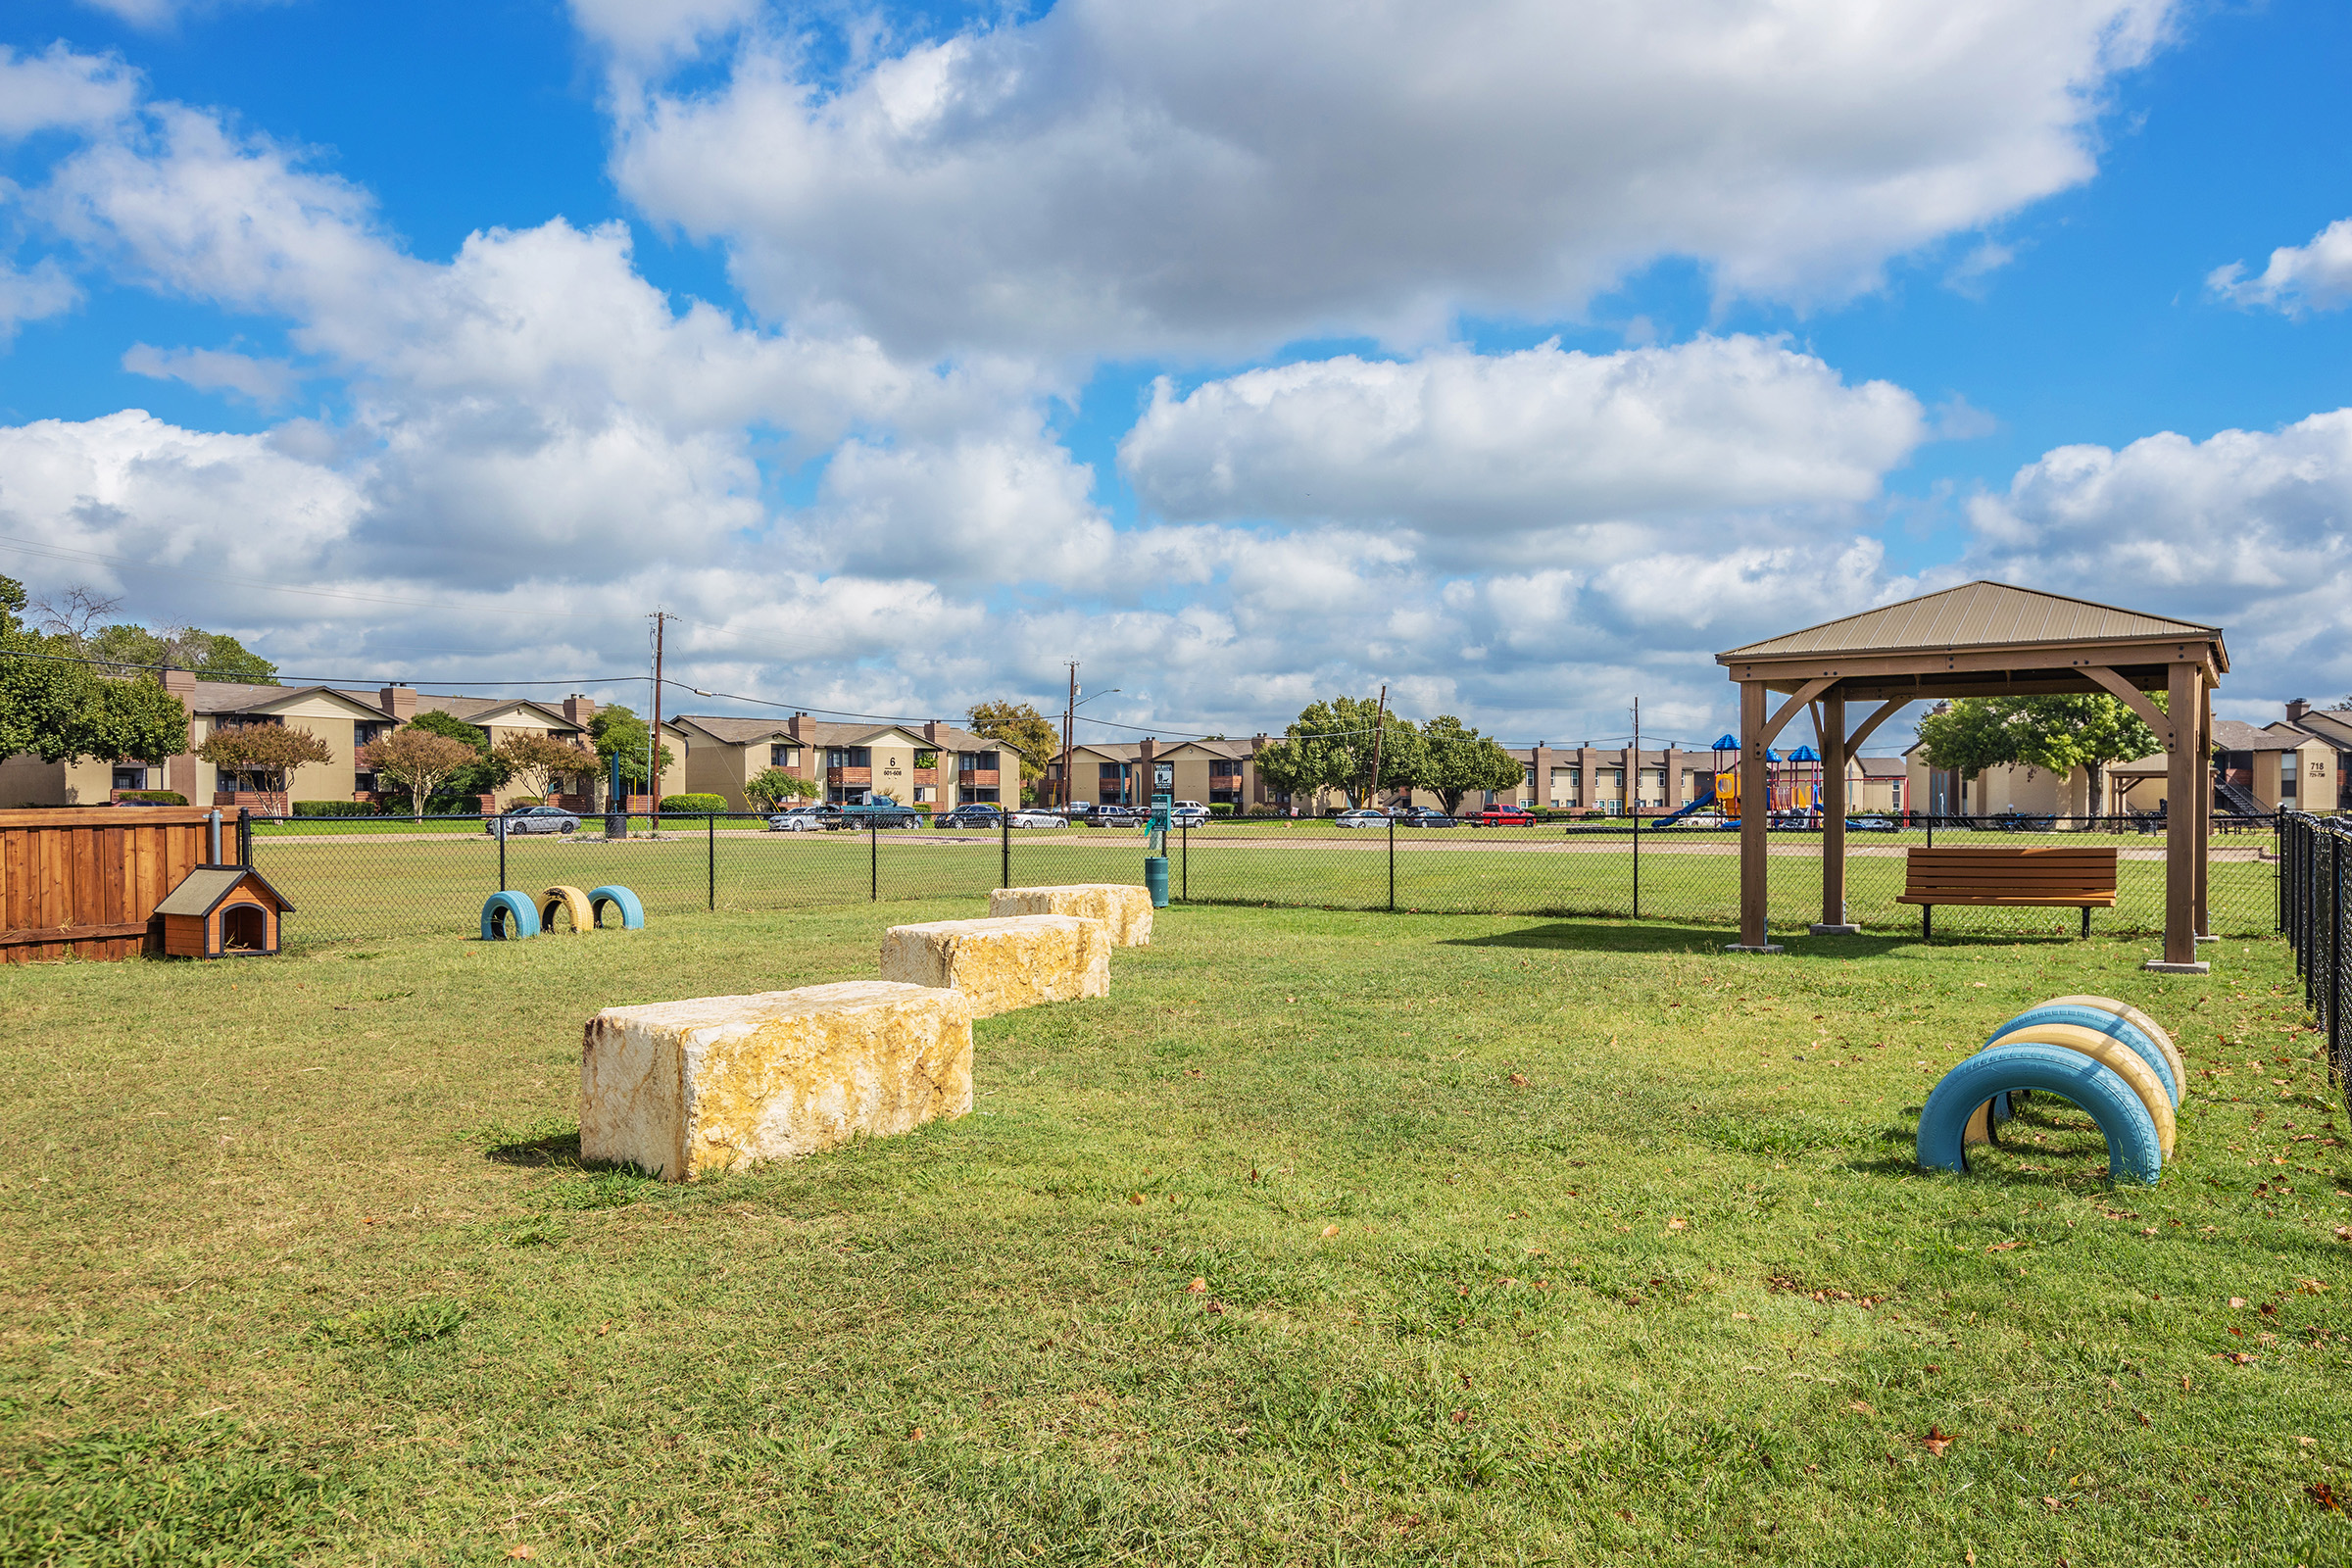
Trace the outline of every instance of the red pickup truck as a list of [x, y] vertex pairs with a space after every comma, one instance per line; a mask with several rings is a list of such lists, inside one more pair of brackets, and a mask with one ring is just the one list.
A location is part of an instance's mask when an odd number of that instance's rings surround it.
[[1531, 811], [1521, 808], [1497, 803], [1486, 807], [1467, 820], [1478, 825], [1533, 825], [1535, 819]]

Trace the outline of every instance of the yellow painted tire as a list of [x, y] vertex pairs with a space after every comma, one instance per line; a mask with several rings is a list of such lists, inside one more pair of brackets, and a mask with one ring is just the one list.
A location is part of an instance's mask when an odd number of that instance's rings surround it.
[[574, 887], [561, 885], [547, 888], [540, 897], [540, 924], [543, 932], [552, 933], [559, 929], [554, 922], [555, 914], [560, 908], [568, 912], [570, 932], [578, 934], [593, 928], [595, 921], [588, 896]]
[[2177, 1122], [2170, 1096], [2152, 1068], [2129, 1047], [2109, 1035], [2080, 1025], [2045, 1023], [2027, 1025], [1988, 1044], [1986, 1050], [2014, 1044], [2038, 1044], [2068, 1049], [2094, 1059], [2123, 1079], [2144, 1105], [2156, 1129], [2160, 1151], [2168, 1160], [2174, 1152]]
[[2183, 1055], [2167, 1032], [2142, 1010], [2114, 999], [2099, 996], [2078, 995], [2051, 999], [2050, 1004], [2075, 1004], [2101, 1008], [2124, 1018], [2136, 1026], [2152, 1040], [2172, 1062], [2176, 1082], [2186, 1092], [2187, 1076]]

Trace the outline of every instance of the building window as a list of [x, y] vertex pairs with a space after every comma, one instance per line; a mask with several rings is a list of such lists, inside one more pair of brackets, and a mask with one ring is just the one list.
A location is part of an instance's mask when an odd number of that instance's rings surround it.
[[938, 764], [938, 752], [931, 750], [917, 750], [913, 755], [912, 764], [917, 770], [936, 769]]
[[976, 803], [999, 803], [1000, 791], [993, 787], [983, 787], [965, 791], [966, 799]]
[[148, 787], [146, 780], [148, 770], [142, 765], [119, 765], [112, 769], [112, 789], [119, 791], [145, 791]]
[[957, 753], [957, 772], [968, 773], [979, 771], [979, 754], [970, 752]]
[[2279, 794], [2282, 801], [2296, 797], [2297, 791], [2299, 763], [2299, 755], [2291, 752], [2281, 755], [2280, 761]]
[[869, 748], [834, 748], [827, 753], [827, 768], [869, 768], [871, 764], [871, 754]]
[[770, 766], [785, 768], [796, 768], [800, 765], [799, 747], [791, 745], [770, 745]]
[[1098, 794], [1101, 801], [1106, 804], [1126, 804], [1126, 766], [1116, 762], [1104, 762], [1098, 765]]

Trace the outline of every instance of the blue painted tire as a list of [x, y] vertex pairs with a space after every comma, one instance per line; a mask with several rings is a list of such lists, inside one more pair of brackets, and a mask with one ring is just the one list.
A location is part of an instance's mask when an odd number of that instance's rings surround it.
[[644, 912], [638, 897], [625, 886], [607, 885], [592, 889], [588, 895], [591, 911], [591, 925], [601, 928], [605, 906], [610, 904], [619, 915], [621, 929], [632, 930], [642, 929], [645, 924]]
[[502, 891], [492, 895], [484, 904], [481, 916], [480, 935], [482, 941], [520, 940], [540, 935], [541, 927], [537, 904], [528, 896], [512, 891]]
[[2110, 1180], [2155, 1184], [2161, 1177], [2162, 1157], [2156, 1124], [2131, 1086], [2120, 1075], [2087, 1056], [2062, 1047], [2020, 1043], [1992, 1047], [1962, 1061], [1940, 1079], [1921, 1112], [1915, 1157], [1920, 1169], [1966, 1172], [1965, 1130], [1976, 1108], [2004, 1092], [2024, 1089], [2047, 1092], [2071, 1102], [2089, 1114], [2108, 1145]]
[[2062, 1023], [2087, 1028], [2119, 1041], [2148, 1064], [2176, 1107], [2180, 1104], [2182, 1087], [2177, 1080], [2170, 1057], [2138, 1026], [2127, 1018], [2104, 1009], [2084, 1005], [2044, 1004], [2034, 1007], [2002, 1024], [1985, 1040], [1986, 1048], [1997, 1045], [2003, 1038], [2029, 1026], [2045, 1023]]

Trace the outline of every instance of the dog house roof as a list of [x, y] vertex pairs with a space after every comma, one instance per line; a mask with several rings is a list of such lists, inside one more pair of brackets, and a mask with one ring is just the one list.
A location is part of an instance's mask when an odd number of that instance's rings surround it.
[[190, 872], [155, 908], [156, 914], [207, 916], [230, 894], [249, 881], [274, 901], [280, 912], [291, 912], [295, 907], [254, 870], [246, 867], [198, 867]]

